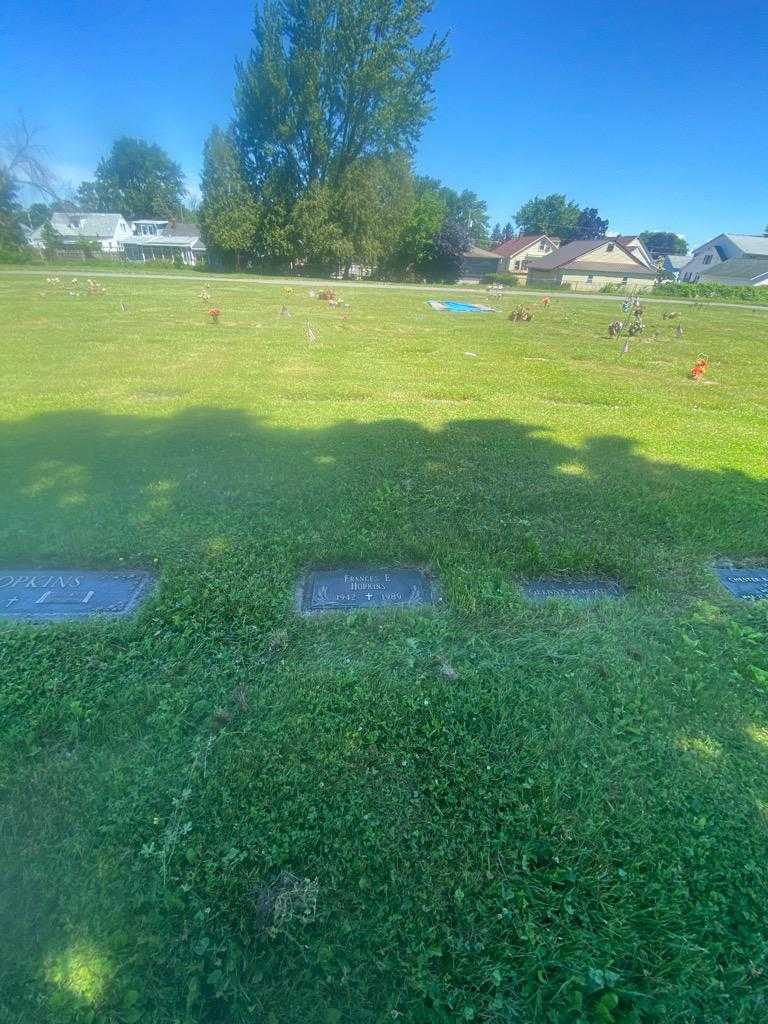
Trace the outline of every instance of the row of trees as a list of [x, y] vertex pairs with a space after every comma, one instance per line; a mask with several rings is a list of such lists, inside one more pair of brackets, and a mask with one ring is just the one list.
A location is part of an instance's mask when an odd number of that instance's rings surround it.
[[[354, 264], [376, 267], [383, 274], [450, 278], [471, 241], [486, 248], [520, 233], [546, 233], [568, 240], [604, 236], [609, 223], [592, 207], [581, 207], [563, 194], [535, 197], [518, 209], [513, 221], [490, 228], [486, 203], [471, 191], [456, 192], [436, 179], [415, 175], [412, 165], [414, 149], [433, 105], [432, 79], [447, 55], [445, 38], [423, 36], [423, 20], [433, 0], [265, 0], [256, 8], [253, 50], [237, 67], [233, 119], [226, 128], [215, 127], [205, 142], [201, 205], [196, 212], [186, 201], [182, 168], [158, 146], [140, 139], [120, 138], [98, 165], [93, 181], [83, 182], [67, 203], [42, 189], [45, 201], [31, 205], [25, 216], [31, 227], [44, 223], [55, 209], [120, 212], [127, 217], [198, 218], [210, 251], [226, 265], [290, 263], [349, 269]], [[34, 182], [27, 148], [27, 181], [18, 175], [24, 160], [0, 159], [0, 244], [20, 245], [19, 189]], [[685, 242], [677, 236], [656, 234], [656, 250], [685, 251]]]

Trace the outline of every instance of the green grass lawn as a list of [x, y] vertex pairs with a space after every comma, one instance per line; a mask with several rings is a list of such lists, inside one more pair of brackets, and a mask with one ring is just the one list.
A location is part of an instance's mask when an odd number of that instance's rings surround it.
[[[0, 1023], [436, 1024], [450, 1021], [738, 1024], [768, 1020], [768, 603], [737, 604], [714, 582], [712, 560], [768, 561], [768, 315], [755, 310], [683, 309], [684, 337], [650, 305], [646, 333], [623, 357], [605, 329], [620, 307], [559, 297], [531, 323], [430, 312], [418, 291], [349, 290], [349, 316], [308, 297], [306, 290], [213, 281], [211, 303], [199, 299], [196, 280], [110, 280], [105, 295], [75, 297], [39, 278], [0, 277], [0, 566], [154, 567], [160, 587], [136, 618], [114, 622], [0, 627]], [[294, 585], [303, 567], [341, 564], [424, 564], [439, 574], [445, 601], [436, 609], [304, 619], [292, 612]], [[531, 576], [615, 576], [631, 590], [626, 601], [585, 606], [523, 603], [518, 584]], [[704, 384], [685, 379], [700, 351], [713, 359]], [[206, 321], [210, 303], [224, 310], [218, 327]]]

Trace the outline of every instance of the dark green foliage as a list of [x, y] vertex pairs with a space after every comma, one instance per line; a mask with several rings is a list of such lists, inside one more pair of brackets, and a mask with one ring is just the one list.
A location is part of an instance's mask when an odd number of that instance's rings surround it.
[[424, 16], [432, 9], [429, 0], [270, 0], [256, 11], [255, 46], [246, 63], [238, 65], [233, 132], [240, 159], [240, 169], [260, 213], [253, 251], [260, 259], [288, 258], [314, 266], [345, 270], [355, 263], [393, 273], [407, 273], [421, 256], [420, 229], [428, 218], [417, 208], [408, 157], [431, 108], [431, 78], [445, 56], [445, 41], [433, 38], [419, 47], [415, 43]]
[[447, 213], [445, 203], [438, 190], [424, 184], [423, 180], [416, 179], [416, 195], [409, 215], [403, 227], [392, 254], [385, 264], [385, 268], [402, 276], [412, 274], [419, 276], [424, 276], [429, 265], [435, 261], [434, 239], [445, 221]]
[[523, 205], [514, 217], [521, 234], [533, 235], [546, 234], [552, 237], [558, 237], [564, 242], [580, 239], [599, 238], [604, 236], [608, 226], [608, 221], [599, 217], [598, 211], [594, 208], [580, 209], [576, 203], [567, 199], [564, 194], [553, 194], [543, 197], [535, 197]]
[[110, 154], [98, 163], [94, 182], [83, 182], [75, 197], [78, 208], [99, 212], [118, 212], [128, 219], [179, 217], [185, 193], [183, 171], [159, 146], [137, 138], [122, 137], [114, 142]]
[[667, 281], [657, 286], [654, 290], [654, 294], [676, 298], [697, 299], [706, 299], [752, 303], [768, 303], [768, 287], [736, 286], [712, 282], [708, 283], [701, 282], [695, 283]]
[[420, 47], [413, 43], [422, 26], [422, 19], [432, 8], [431, 0], [268, 0], [255, 11], [254, 47], [248, 59], [237, 67], [235, 131], [246, 173], [257, 191], [267, 183], [278, 181], [290, 199], [295, 199], [312, 183], [336, 182], [359, 158], [387, 155], [400, 151], [411, 152], [431, 109], [432, 77], [446, 55], [445, 41], [433, 38]]
[[501, 284], [512, 287], [519, 287], [521, 283], [517, 275], [509, 272], [500, 272], [483, 276], [481, 280], [481, 284]]
[[609, 220], [600, 218], [597, 209], [593, 208], [584, 208], [580, 213], [572, 239], [592, 239], [604, 237], [609, 224]]
[[433, 239], [431, 256], [420, 268], [427, 280], [450, 282], [455, 282], [459, 276], [463, 257], [471, 245], [472, 241], [468, 228], [464, 225], [448, 218]]
[[47, 222], [43, 226], [41, 232], [41, 237], [44, 247], [44, 252], [47, 258], [51, 258], [55, 256], [61, 247], [61, 236], [59, 232], [54, 229], [51, 223]]
[[639, 237], [648, 251], [656, 255], [677, 254], [685, 256], [688, 252], [688, 243], [683, 237], [671, 232], [655, 232], [645, 231], [640, 233]]
[[515, 215], [515, 221], [521, 234], [531, 235], [542, 234], [559, 237], [565, 241], [573, 237], [576, 230], [581, 211], [577, 204], [567, 200], [565, 194], [552, 194], [545, 197], [535, 197], [523, 205]]
[[4, 165], [0, 164], [0, 252], [7, 259], [23, 250], [25, 243], [25, 239], [21, 224], [22, 209], [18, 200], [18, 190], [15, 182], [10, 172]]
[[231, 134], [215, 127], [206, 141], [204, 149], [204, 161], [201, 182], [202, 200], [199, 213], [202, 236], [213, 257], [221, 259], [225, 268], [232, 266], [239, 269], [246, 255], [255, 251], [261, 222], [261, 211], [245, 180]]
[[49, 220], [53, 211], [53, 204], [49, 204], [38, 202], [30, 205], [25, 214], [25, 221], [33, 228], [37, 228]]

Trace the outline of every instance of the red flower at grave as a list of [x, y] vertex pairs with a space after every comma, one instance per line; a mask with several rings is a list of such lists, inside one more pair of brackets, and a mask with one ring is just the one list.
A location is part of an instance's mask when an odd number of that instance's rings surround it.
[[221, 312], [220, 308], [213, 307], [208, 310], [208, 314], [211, 319], [214, 323], [218, 323]]
[[700, 356], [696, 361], [689, 373], [690, 379], [698, 380], [705, 374], [709, 367], [709, 359], [705, 356]]

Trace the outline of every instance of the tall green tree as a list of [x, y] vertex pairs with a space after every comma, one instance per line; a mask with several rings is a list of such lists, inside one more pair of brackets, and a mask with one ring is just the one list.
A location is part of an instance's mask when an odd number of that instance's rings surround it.
[[573, 238], [576, 231], [581, 211], [577, 204], [568, 200], [564, 194], [551, 194], [545, 197], [535, 197], [523, 205], [515, 215], [515, 221], [522, 234], [544, 234], [557, 236], [565, 240]]
[[421, 268], [427, 279], [454, 282], [458, 279], [460, 273], [462, 258], [471, 245], [472, 239], [467, 227], [449, 217], [443, 224], [433, 240], [432, 258]]
[[389, 261], [389, 267], [395, 274], [404, 275], [415, 274], [426, 277], [426, 270], [436, 263], [435, 238], [446, 220], [446, 207], [437, 189], [417, 189], [413, 206], [397, 240]]
[[182, 211], [185, 193], [183, 173], [180, 166], [175, 162], [157, 145], [138, 138], [122, 137], [115, 141], [109, 154], [99, 162], [93, 182], [83, 182], [75, 198], [78, 206], [100, 212], [118, 212], [128, 219], [178, 217]]
[[239, 157], [230, 134], [215, 126], [205, 143], [201, 181], [202, 200], [198, 211], [202, 235], [211, 253], [220, 257], [226, 265], [233, 265], [239, 270], [246, 255], [255, 251], [261, 223], [261, 211], [242, 173]]
[[483, 200], [473, 191], [467, 190], [457, 193], [450, 189], [443, 189], [441, 193], [446, 204], [448, 217], [452, 220], [466, 228], [472, 240], [480, 245], [486, 244], [490, 241], [489, 230], [489, 220], [487, 210], [487, 203]]
[[416, 44], [424, 16], [433, 8], [432, 0], [267, 0], [255, 11], [254, 46], [248, 59], [236, 66], [235, 133], [248, 178], [258, 191], [267, 181], [276, 182], [294, 200], [313, 182], [336, 183], [352, 164], [364, 157], [389, 155], [398, 151], [411, 152], [432, 109], [432, 78], [446, 55], [446, 41], [433, 36], [422, 45]]
[[430, 190], [438, 195], [446, 209], [446, 218], [467, 229], [472, 240], [482, 245], [490, 243], [490, 227], [487, 209], [487, 203], [474, 192], [469, 190], [457, 191], [441, 183], [438, 179], [426, 176], [416, 178], [417, 190]]
[[671, 232], [645, 231], [640, 233], [639, 237], [648, 251], [658, 255], [688, 255], [688, 243], [682, 236]]
[[33, 228], [39, 227], [50, 219], [53, 210], [53, 206], [43, 202], [36, 202], [29, 205], [25, 213], [26, 222]]
[[20, 220], [21, 212], [16, 185], [7, 167], [0, 164], [0, 255], [9, 256], [19, 252], [25, 244], [25, 239]]
[[598, 211], [594, 208], [583, 208], [580, 213], [571, 239], [593, 239], [605, 237], [609, 224], [608, 219], [600, 218]]
[[415, 201], [415, 190], [408, 157], [401, 153], [390, 157], [364, 157], [351, 164], [341, 177], [335, 189], [338, 220], [343, 236], [349, 241], [351, 257], [350, 261], [373, 267], [383, 265], [394, 249], [410, 217]]
[[336, 214], [333, 191], [330, 185], [315, 181], [305, 190], [294, 205], [291, 215], [291, 238], [293, 255], [298, 259], [311, 265], [325, 266], [336, 270], [342, 265], [351, 263], [353, 256], [351, 239], [345, 237]]

